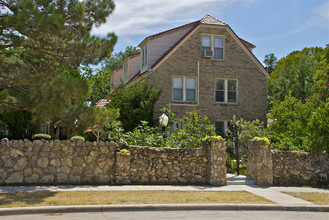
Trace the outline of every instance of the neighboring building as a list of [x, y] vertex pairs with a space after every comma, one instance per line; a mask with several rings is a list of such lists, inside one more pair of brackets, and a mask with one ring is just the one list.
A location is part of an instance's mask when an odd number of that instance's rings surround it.
[[255, 46], [248, 42], [239, 38], [227, 24], [207, 14], [202, 20], [194, 22], [150, 36], [144, 39], [140, 45], [141, 53], [129, 56], [123, 62], [123, 70], [117, 69], [112, 72], [115, 83], [119, 75], [123, 71], [123, 81], [127, 87], [145, 79], [156, 86], [164, 85], [163, 91], [154, 108], [155, 118], [161, 115], [160, 111], [167, 103], [178, 118], [182, 117], [186, 111], [200, 110], [201, 115], [207, 115], [211, 122], [215, 123], [218, 132], [222, 132], [227, 126], [227, 122], [232, 119], [233, 115], [248, 120], [260, 119], [266, 124], [267, 100], [267, 79], [269, 75], [262, 65], [252, 53]]

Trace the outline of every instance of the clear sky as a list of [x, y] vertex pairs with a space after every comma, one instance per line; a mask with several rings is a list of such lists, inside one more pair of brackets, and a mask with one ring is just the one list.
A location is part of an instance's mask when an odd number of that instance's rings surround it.
[[137, 46], [146, 37], [175, 27], [199, 20], [207, 14], [209, 14], [223, 21], [229, 25], [239, 37], [254, 44], [257, 47], [252, 51], [260, 61], [263, 61], [266, 54], [273, 53], [280, 59], [295, 50], [300, 50], [306, 47], [312, 47], [316, 46], [323, 47], [329, 43], [329, 0], [114, 0], [116, 4], [116, 9], [112, 15], [108, 17], [107, 23], [93, 30], [93, 34], [100, 35], [104, 35], [109, 32], [115, 32], [118, 36], [118, 42], [115, 48], [115, 52], [122, 51], [129, 45]]

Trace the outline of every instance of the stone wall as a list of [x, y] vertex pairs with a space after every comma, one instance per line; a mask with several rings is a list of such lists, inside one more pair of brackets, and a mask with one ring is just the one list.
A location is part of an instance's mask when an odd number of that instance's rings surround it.
[[249, 153], [248, 157], [247, 174], [259, 185], [276, 185], [299, 186], [303, 185], [316, 186], [329, 186], [329, 154], [325, 153], [317, 154], [306, 152], [278, 151], [272, 151], [270, 145], [265, 145], [264, 141], [249, 141], [248, 149]]
[[[141, 183], [181, 183], [226, 185], [225, 140], [212, 141], [210, 146], [206, 146], [202, 148], [196, 149], [156, 148], [148, 147], [130, 146], [107, 142], [96, 143], [77, 141], [36, 141], [21, 140], [17, 141], [0, 141], [0, 185], [36, 185], [59, 184], [118, 184]], [[125, 148], [129, 150], [130, 154], [118, 152], [121, 148]]]
[[273, 177], [275, 185], [299, 185], [322, 186], [324, 185], [329, 186], [329, 154], [325, 153], [317, 154], [305, 152], [299, 152], [277, 151], [272, 151], [273, 159]]

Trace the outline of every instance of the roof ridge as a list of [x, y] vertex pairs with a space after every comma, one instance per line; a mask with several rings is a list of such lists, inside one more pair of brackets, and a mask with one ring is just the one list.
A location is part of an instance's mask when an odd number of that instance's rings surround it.
[[228, 24], [208, 14], [206, 14], [200, 21], [200, 23], [212, 24], [219, 25], [226, 25]]

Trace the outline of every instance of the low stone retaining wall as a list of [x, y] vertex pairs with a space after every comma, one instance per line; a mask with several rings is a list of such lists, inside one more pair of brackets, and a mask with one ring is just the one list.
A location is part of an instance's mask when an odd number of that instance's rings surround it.
[[259, 185], [275, 185], [298, 186], [306, 185], [313, 186], [329, 186], [329, 154], [323, 153], [319, 154], [304, 152], [280, 151], [273, 151], [269, 145], [265, 145], [264, 141], [249, 141], [248, 148], [249, 152], [247, 170], [247, 174]]
[[272, 151], [273, 167], [273, 177], [275, 185], [299, 185], [322, 186], [326, 185], [329, 186], [329, 154], [323, 153], [319, 154], [304, 152], [275, 151]]
[[[226, 148], [224, 140], [216, 141], [212, 140], [211, 144], [202, 148], [196, 149], [156, 148], [149, 147], [129, 146], [122, 144], [106, 142], [95, 143], [78, 141], [39, 141], [18, 140], [20, 141], [1, 141], [0, 146], [0, 185], [24, 185], [77, 184], [118, 184], [141, 183], [181, 183], [204, 184], [209, 183], [213, 185], [226, 185], [226, 173], [225, 154]], [[123, 148], [130, 150], [129, 154], [118, 152]]]

